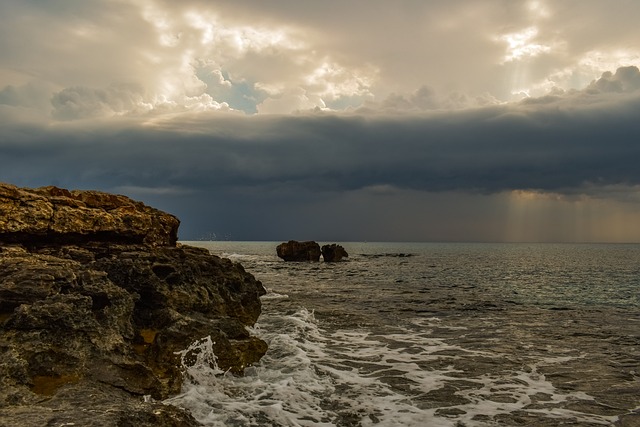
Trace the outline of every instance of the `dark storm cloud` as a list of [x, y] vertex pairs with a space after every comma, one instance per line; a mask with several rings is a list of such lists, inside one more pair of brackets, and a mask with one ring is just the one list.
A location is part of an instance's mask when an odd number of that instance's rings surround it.
[[610, 103], [605, 96], [579, 107], [572, 99], [583, 93], [539, 104], [534, 103], [414, 116], [341, 116], [325, 114], [292, 116], [245, 117], [237, 115], [203, 114], [144, 125], [125, 121], [88, 125], [88, 123], [24, 128], [5, 123], [10, 130], [0, 137], [2, 179], [15, 182], [46, 183], [53, 177], [62, 184], [82, 182], [84, 186], [103, 187], [129, 186], [199, 190], [214, 187], [231, 191], [255, 191], [258, 196], [265, 190], [331, 191], [336, 192], [378, 186], [427, 191], [459, 191], [489, 193], [515, 189], [535, 189], [558, 192], [576, 192], [586, 185], [640, 184], [640, 148], [639, 97], [633, 92]]
[[[560, 92], [514, 104], [455, 111], [434, 111], [405, 115], [369, 111], [350, 115], [318, 112], [286, 116], [254, 115], [209, 112], [78, 120], [54, 123], [22, 118], [19, 107], [0, 105], [0, 180], [23, 186], [56, 185], [69, 188], [94, 188], [126, 194], [182, 217], [181, 238], [196, 238], [211, 232], [237, 239], [324, 238], [328, 239], [473, 240], [509, 239], [612, 240], [636, 239], [640, 232], [619, 218], [635, 218], [640, 171], [637, 164], [640, 157], [640, 92], [634, 84], [639, 73], [634, 67], [607, 74], [583, 91]], [[539, 196], [527, 205], [541, 212], [534, 222], [514, 222], [512, 212], [527, 213], [511, 190], [533, 190]], [[312, 218], [331, 218], [338, 214], [341, 221], [319, 221]], [[92, 99], [113, 100], [100, 94]], [[592, 212], [582, 219], [576, 212]]]
[[596, 76], [624, 65], [638, 65], [638, 1], [620, 0], [614, 5], [596, 0], [547, 1], [469, 0], [315, 2], [271, 1], [138, 0], [45, 2], [9, 0], [0, 2], [0, 180], [26, 186], [55, 185], [72, 188], [92, 188], [123, 193], [180, 215], [189, 234], [231, 230], [237, 238], [262, 238], [296, 231], [314, 239], [327, 235], [392, 239], [491, 239], [506, 230], [505, 239], [617, 240], [640, 240], [640, 224], [633, 230], [640, 207], [638, 168], [640, 74], [634, 66]]

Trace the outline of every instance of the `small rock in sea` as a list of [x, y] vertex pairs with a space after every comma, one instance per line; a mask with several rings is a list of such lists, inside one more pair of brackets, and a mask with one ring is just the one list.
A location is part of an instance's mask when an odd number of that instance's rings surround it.
[[322, 255], [325, 262], [337, 262], [341, 261], [343, 257], [348, 257], [348, 254], [344, 248], [340, 245], [334, 244], [328, 245], [323, 245], [321, 249]]
[[316, 262], [320, 260], [321, 250], [319, 244], [313, 241], [306, 241], [302, 242], [292, 240], [279, 244], [276, 248], [277, 256], [286, 261], [295, 262], [299, 262], [312, 261]]

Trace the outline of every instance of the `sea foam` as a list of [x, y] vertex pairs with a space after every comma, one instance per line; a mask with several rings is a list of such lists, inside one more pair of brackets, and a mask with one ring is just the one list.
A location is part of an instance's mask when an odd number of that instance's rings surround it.
[[[539, 365], [548, 366], [565, 362], [566, 358], [551, 358], [540, 360], [513, 372], [473, 377], [456, 367], [463, 358], [498, 358], [502, 355], [462, 348], [431, 336], [430, 326], [444, 327], [438, 319], [420, 319], [423, 333], [399, 329], [396, 333], [379, 335], [371, 331], [340, 330], [330, 333], [320, 328], [312, 311], [302, 309], [287, 315], [265, 315], [253, 332], [269, 342], [269, 350], [260, 363], [247, 369], [242, 377], [224, 372], [217, 367], [211, 340], [206, 338], [193, 344], [181, 354], [186, 376], [182, 394], [165, 401], [188, 409], [200, 423], [210, 426], [337, 426], [422, 426], [486, 426], [486, 416], [507, 415], [527, 407], [529, 412], [537, 412], [531, 405], [538, 399], [545, 399], [547, 417], [608, 425], [617, 418], [576, 412], [561, 408], [559, 404], [570, 400], [589, 400], [590, 396], [579, 392], [561, 393], [538, 370]], [[439, 393], [452, 387], [457, 389], [448, 393], [439, 398]], [[558, 409], [548, 410], [549, 404], [558, 404]]]

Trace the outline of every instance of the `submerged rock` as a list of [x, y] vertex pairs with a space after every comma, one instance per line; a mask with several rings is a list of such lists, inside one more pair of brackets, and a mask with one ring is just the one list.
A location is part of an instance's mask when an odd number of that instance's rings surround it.
[[297, 262], [312, 261], [319, 261], [321, 253], [319, 244], [313, 241], [306, 241], [302, 242], [292, 240], [279, 244], [276, 248], [277, 256], [287, 261]]
[[348, 254], [344, 248], [340, 245], [334, 244], [328, 245], [322, 245], [321, 251], [323, 258], [325, 262], [337, 262], [341, 261], [343, 257], [348, 257]]
[[73, 422], [77, 425], [111, 426], [116, 425], [197, 425], [195, 419], [183, 410], [156, 402], [179, 392], [184, 379], [179, 353], [196, 340], [211, 336], [220, 369], [241, 373], [245, 367], [258, 361], [267, 349], [266, 343], [250, 335], [246, 328], [256, 322], [261, 310], [259, 297], [265, 293], [263, 285], [239, 265], [210, 254], [207, 250], [176, 244], [179, 221], [175, 217], [124, 197], [97, 192], [68, 191], [52, 187], [30, 190], [0, 183], [0, 361], [0, 425], [62, 425]]

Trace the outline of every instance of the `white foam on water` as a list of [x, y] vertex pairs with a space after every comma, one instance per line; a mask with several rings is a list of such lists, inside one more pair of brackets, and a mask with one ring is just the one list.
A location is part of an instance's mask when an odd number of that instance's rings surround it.
[[223, 252], [216, 254], [223, 258], [227, 258], [235, 262], [240, 262], [244, 263], [248, 261], [258, 262], [262, 260], [265, 256], [251, 254], [247, 254], [231, 252]]
[[[588, 414], [559, 407], [562, 403], [574, 401], [594, 401], [593, 397], [583, 392], [573, 392], [565, 393], [558, 391], [544, 375], [538, 372], [538, 367], [563, 362], [574, 358], [568, 357], [559, 357], [557, 358], [546, 358], [537, 363], [531, 364], [526, 369], [514, 371], [509, 375], [494, 376], [490, 375], [483, 375], [478, 381], [483, 386], [477, 389], [461, 391], [460, 395], [470, 400], [471, 404], [461, 405], [457, 407], [467, 412], [459, 418], [465, 422], [470, 422], [476, 415], [499, 414], [507, 414], [523, 410], [531, 414], [539, 414], [548, 419], [568, 420], [593, 424], [610, 425], [617, 420], [618, 416], [604, 416], [593, 414]], [[534, 403], [533, 398], [537, 395], [544, 395], [544, 409], [535, 409], [528, 406]]]
[[[165, 402], [189, 409], [197, 420], [206, 426], [337, 426], [484, 426], [491, 425], [491, 417], [523, 410], [532, 414], [539, 413], [548, 418], [566, 419], [605, 425], [613, 422], [616, 418], [576, 412], [557, 406], [567, 401], [592, 399], [584, 393], [561, 393], [539, 371], [539, 367], [566, 362], [570, 356], [539, 359], [517, 370], [486, 373], [474, 377], [460, 369], [468, 358], [498, 359], [504, 355], [466, 349], [430, 335], [430, 330], [418, 333], [398, 328], [391, 334], [362, 330], [325, 331], [319, 327], [312, 312], [303, 309], [287, 315], [263, 315], [261, 323], [251, 331], [268, 342], [269, 350], [257, 366], [247, 368], [245, 376], [240, 377], [221, 371], [216, 364], [210, 339], [201, 340], [181, 353], [186, 376], [182, 394]], [[535, 395], [545, 395], [545, 409], [529, 409]], [[443, 397], [437, 394], [447, 387], [451, 390]], [[440, 319], [429, 319], [440, 327]], [[453, 401], [437, 401], [450, 397]]]
[[278, 323], [280, 327], [267, 337], [270, 347], [269, 351], [258, 366], [247, 368], [244, 378], [221, 372], [215, 365], [212, 369], [209, 364], [186, 366], [187, 374], [182, 394], [165, 401], [188, 409], [200, 423], [210, 426], [225, 426], [232, 425], [243, 426], [266, 425], [299, 426], [331, 426], [330, 417], [319, 405], [322, 396], [333, 393], [333, 387], [330, 378], [317, 373], [305, 349], [305, 341], [318, 333], [312, 314], [304, 309], [289, 316], [281, 316]]
[[289, 295], [285, 294], [281, 294], [267, 288], [267, 292], [265, 295], [261, 296], [261, 300], [271, 300], [284, 299], [288, 299]]

